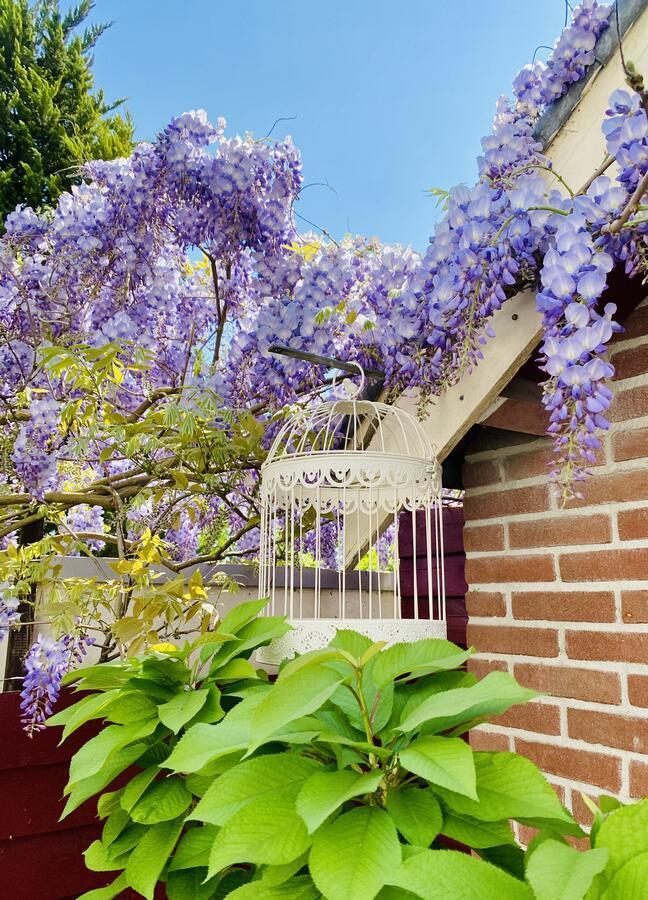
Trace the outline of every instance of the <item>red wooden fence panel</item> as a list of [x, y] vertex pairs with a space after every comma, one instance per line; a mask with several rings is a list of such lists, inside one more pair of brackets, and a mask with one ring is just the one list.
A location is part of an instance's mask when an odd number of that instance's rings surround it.
[[[63, 809], [63, 789], [66, 783], [69, 760], [73, 753], [96, 732], [96, 726], [90, 724], [81, 729], [61, 746], [57, 746], [62, 729], [48, 729], [30, 740], [20, 727], [18, 692], [0, 693], [0, 897], [16, 900], [67, 900], [88, 890], [108, 884], [115, 875], [111, 873], [92, 873], [85, 869], [82, 853], [101, 831], [96, 814], [96, 800], [89, 800], [62, 822], [58, 821]], [[69, 695], [61, 700], [62, 705], [74, 699]]]

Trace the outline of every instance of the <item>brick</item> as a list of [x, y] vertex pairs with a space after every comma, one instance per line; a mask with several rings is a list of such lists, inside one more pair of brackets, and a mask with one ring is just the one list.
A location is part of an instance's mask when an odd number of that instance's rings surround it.
[[603, 581], [648, 580], [648, 547], [642, 548], [593, 551], [583, 553], [561, 554], [559, 562], [560, 573], [563, 580], [568, 582]]
[[612, 453], [614, 461], [620, 461], [648, 457], [648, 428], [639, 428], [632, 430], [619, 432], [613, 435], [612, 440]]
[[570, 500], [566, 505], [570, 508], [582, 507], [607, 503], [614, 503], [648, 499], [648, 468], [625, 471], [620, 471], [607, 474], [595, 474], [584, 483], [581, 488], [583, 497]]
[[635, 760], [630, 760], [630, 788], [629, 792], [631, 797], [636, 798], [643, 798], [648, 795], [648, 763]]
[[[634, 706], [648, 708], [648, 675], [628, 675], [628, 693], [630, 703]], [[645, 726], [648, 730], [648, 721]]]
[[626, 340], [643, 336], [648, 335], [648, 306], [641, 306], [635, 309], [624, 324], [624, 331], [618, 334], [613, 337], [613, 343], [622, 342]]
[[[579, 792], [574, 790], [572, 794], [572, 813], [579, 824], [583, 826], [589, 827], [595, 817], [583, 800]], [[590, 794], [587, 795], [596, 802], [597, 797]]]
[[568, 709], [568, 732], [570, 737], [576, 739], [638, 753], [648, 753], [648, 718], [644, 718], [583, 709]]
[[464, 487], [467, 488], [496, 484], [501, 481], [500, 468], [498, 462], [494, 460], [484, 460], [466, 463], [463, 469], [463, 479]]
[[608, 543], [612, 540], [611, 521], [609, 515], [594, 515], [590, 516], [561, 516], [552, 518], [509, 523], [509, 540], [511, 548], [536, 548], [554, 546]]
[[622, 603], [622, 613], [623, 621], [630, 624], [637, 623], [648, 623], [648, 591], [636, 590], [638, 591], [622, 591], [621, 597]]
[[546, 773], [594, 785], [608, 791], [619, 792], [621, 785], [621, 771], [620, 760], [612, 755], [530, 741], [515, 737], [515, 751], [528, 757], [533, 761]]
[[509, 739], [505, 734], [488, 732], [473, 729], [470, 733], [469, 738], [469, 742], [472, 749], [478, 751], [509, 751]]
[[648, 415], [648, 385], [642, 385], [617, 392], [612, 401], [609, 412], [609, 419], [614, 422], [624, 421]]
[[620, 350], [611, 357], [611, 361], [615, 369], [614, 379], [617, 380], [638, 376], [648, 372], [648, 343], [644, 343], [638, 347]]
[[558, 656], [558, 637], [556, 629], [544, 628], [518, 628], [514, 626], [477, 625], [469, 622], [468, 627], [468, 644], [476, 647], [479, 652], [501, 654], [517, 654], [527, 656], [536, 656], [544, 658], [554, 657]]
[[619, 675], [615, 673], [602, 672], [595, 669], [523, 663], [516, 663], [514, 667], [514, 676], [523, 685], [544, 694], [594, 702], [613, 704], [621, 704], [621, 685]]
[[639, 540], [648, 538], [648, 508], [639, 508], [637, 509], [623, 510], [618, 512], [618, 517], [619, 535], [622, 540]]
[[467, 612], [469, 617], [482, 616], [504, 616], [506, 613], [506, 605], [504, 595], [499, 592], [489, 592], [469, 591], [466, 595], [465, 599]]
[[514, 481], [540, 475], [547, 475], [554, 458], [553, 448], [549, 446], [540, 449], [536, 449], [506, 457], [503, 463], [505, 481]]
[[514, 618], [525, 620], [569, 621], [574, 622], [584, 621], [589, 622], [611, 622], [615, 620], [616, 615], [614, 594], [610, 591], [539, 591], [519, 592], [515, 591], [512, 595], [512, 610]]
[[468, 660], [467, 669], [479, 679], [484, 677], [492, 671], [508, 671], [508, 666], [506, 662], [501, 660], [485, 660], [472, 658]]
[[545, 703], [528, 703], [513, 707], [503, 714], [492, 719], [490, 724], [552, 735], [560, 735], [560, 711], [557, 705]]
[[545, 582], [554, 580], [554, 562], [552, 557], [548, 555], [529, 555], [513, 556], [505, 555], [473, 558], [466, 559], [466, 580], [469, 585], [497, 583], [522, 582]]
[[633, 632], [609, 633], [611, 632], [573, 631], [567, 630], [566, 635], [566, 647], [568, 657], [572, 659], [611, 661], [626, 663], [645, 663], [648, 658], [648, 634]]
[[502, 525], [487, 525], [478, 527], [465, 526], [464, 530], [464, 548], [466, 552], [495, 551], [504, 549], [504, 529]]
[[481, 519], [485, 519], [525, 513], [546, 511], [550, 508], [550, 484], [543, 484], [507, 490], [492, 491], [481, 494], [473, 494], [468, 491], [464, 500], [464, 510], [466, 521], [471, 522]]

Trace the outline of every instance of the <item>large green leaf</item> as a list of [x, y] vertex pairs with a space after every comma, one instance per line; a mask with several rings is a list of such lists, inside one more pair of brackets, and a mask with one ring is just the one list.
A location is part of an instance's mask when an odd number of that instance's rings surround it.
[[475, 767], [472, 749], [460, 738], [450, 738], [430, 735], [418, 738], [398, 754], [400, 763], [406, 769], [434, 784], [477, 800]]
[[207, 869], [210, 851], [217, 833], [218, 829], [210, 825], [188, 829], [179, 842], [169, 868], [172, 871], [196, 867], [205, 867], [205, 874]]
[[250, 751], [260, 746], [290, 722], [316, 711], [334, 692], [344, 679], [344, 676], [333, 670], [325, 667], [318, 667], [307, 670], [309, 675], [302, 677], [300, 672], [277, 681], [271, 691], [263, 697], [252, 718], [251, 738], [249, 747]]
[[217, 834], [210, 854], [209, 877], [213, 876], [235, 863], [281, 865], [290, 862], [302, 854], [311, 843], [305, 825], [296, 812], [294, 798], [279, 794], [269, 803], [266, 796], [248, 804], [233, 815]]
[[527, 822], [554, 822], [568, 830], [566, 826], [573, 825], [573, 819], [561, 805], [552, 787], [531, 761], [512, 753], [502, 752], [495, 753], [475, 752], [474, 757], [478, 801], [444, 789], [434, 790], [441, 795], [444, 801], [454, 812], [483, 821], [496, 821], [511, 818]]
[[321, 895], [308, 876], [300, 876], [280, 885], [265, 885], [261, 882], [256, 881], [239, 887], [227, 895], [228, 900], [317, 900]]
[[607, 850], [601, 849], [582, 852], [559, 841], [549, 839], [542, 842], [529, 856], [526, 866], [526, 877], [532, 888], [537, 900], [582, 900], [596, 875], [604, 869], [608, 856]]
[[191, 818], [217, 825], [223, 825], [235, 814], [250, 803], [264, 798], [270, 807], [276, 796], [289, 795], [294, 799], [308, 778], [322, 766], [312, 760], [293, 754], [282, 753], [261, 756], [243, 761], [216, 779], [191, 814]]
[[447, 640], [431, 638], [411, 643], [397, 643], [380, 652], [371, 662], [371, 676], [379, 686], [405, 675], [409, 678], [417, 678], [429, 673], [443, 671], [456, 668], [463, 664], [471, 654], [471, 650], [465, 651]]
[[254, 694], [241, 702], [229, 712], [222, 721], [214, 725], [200, 723], [192, 726], [181, 738], [168, 758], [162, 765], [174, 771], [190, 773], [199, 771], [211, 762], [229, 754], [245, 749], [249, 743], [252, 716], [264, 698], [264, 694]]
[[355, 797], [373, 793], [378, 787], [385, 774], [381, 771], [362, 774], [347, 770], [334, 772], [318, 772], [310, 776], [301, 789], [297, 797], [296, 810], [305, 822], [310, 833], [314, 832], [327, 818], [345, 802]]
[[531, 888], [507, 873], [486, 862], [457, 851], [445, 850], [425, 850], [409, 858], [387, 879], [389, 884], [410, 892], [424, 900], [534, 900]]
[[166, 877], [166, 886], [165, 896], [170, 900], [213, 900], [219, 885], [219, 879], [211, 879], [205, 881], [207, 870], [206, 866], [189, 869], [169, 871]]
[[178, 776], [170, 776], [162, 780], [155, 781], [147, 788], [130, 812], [133, 821], [142, 824], [155, 824], [175, 819], [187, 810], [192, 801], [192, 795]]
[[134, 776], [122, 790], [119, 800], [119, 804], [122, 809], [128, 813], [138, 801], [144, 792], [155, 778], [161, 774], [160, 770], [158, 766], [151, 766]]
[[61, 817], [62, 820], [86, 800], [99, 793], [113, 781], [117, 776], [140, 758], [148, 747], [143, 743], [136, 743], [121, 749], [111, 755], [107, 761], [97, 773], [89, 777], [76, 782], [73, 786], [66, 786], [65, 793], [70, 793], [67, 802]]
[[61, 741], [63, 741], [78, 728], [90, 720], [104, 717], [107, 708], [120, 693], [119, 689], [115, 688], [106, 692], [88, 695], [75, 704], [61, 711], [47, 720], [47, 726], [64, 726]]
[[120, 692], [119, 696], [114, 699], [109, 709], [107, 718], [112, 722], [128, 726], [138, 724], [157, 715], [156, 703], [148, 696], [140, 690], [128, 690]]
[[198, 714], [204, 705], [209, 695], [209, 690], [205, 688], [179, 692], [172, 700], [158, 706], [158, 714], [160, 721], [175, 733]]
[[429, 730], [440, 732], [476, 718], [501, 714], [514, 705], [523, 703], [536, 696], [535, 692], [520, 686], [514, 678], [506, 673], [497, 671], [490, 673], [483, 679], [471, 687], [459, 688], [439, 693], [422, 700], [420, 704], [409, 710], [395, 730], [410, 732], [424, 726]]
[[148, 828], [130, 856], [124, 872], [127, 884], [144, 896], [148, 900], [153, 900], [156, 885], [179, 837], [183, 827], [183, 819], [153, 825]]
[[152, 734], [158, 724], [154, 718], [142, 723], [137, 723], [130, 725], [111, 725], [103, 729], [99, 734], [83, 745], [70, 761], [69, 780], [66, 792], [73, 785], [98, 773], [109, 760], [119, 751], [126, 746]]
[[389, 792], [387, 799], [387, 809], [398, 830], [408, 842], [414, 845], [427, 848], [441, 831], [443, 820], [442, 811], [436, 798], [430, 790], [413, 787], [404, 787]]
[[[609, 854], [609, 859], [603, 874], [596, 879], [591, 894], [592, 898], [603, 898], [613, 900], [618, 897], [626, 900], [626, 896], [613, 892], [612, 883], [616, 886], [625, 882], [627, 886], [631, 885], [634, 878], [634, 872], [640, 872], [645, 864], [644, 856], [648, 853], [648, 797], [633, 805], [622, 807], [610, 813], [600, 826], [596, 834], [595, 843], [596, 848], [606, 848]], [[621, 878], [621, 872], [629, 867], [627, 874]]]
[[337, 629], [335, 637], [330, 642], [329, 646], [345, 651], [358, 660], [372, 647], [372, 640], [356, 631], [348, 629]]
[[635, 857], [620, 868], [606, 885], [604, 893], [600, 896], [606, 900], [645, 900], [648, 883], [648, 851]]
[[310, 873], [316, 885], [327, 900], [372, 900], [401, 862], [401, 850], [395, 826], [386, 811], [377, 807], [362, 806], [341, 815], [330, 824], [323, 826], [315, 835], [309, 859]]
[[114, 900], [127, 886], [125, 875], [122, 872], [117, 879], [107, 886], [89, 891], [79, 896], [78, 900]]
[[447, 813], [444, 818], [442, 831], [444, 835], [463, 844], [476, 849], [483, 849], [502, 846], [508, 844], [515, 845], [515, 839], [508, 820], [497, 822], [486, 822]]
[[247, 601], [236, 605], [224, 616], [219, 626], [219, 630], [229, 634], [237, 634], [243, 627], [256, 618], [268, 603], [267, 599]]

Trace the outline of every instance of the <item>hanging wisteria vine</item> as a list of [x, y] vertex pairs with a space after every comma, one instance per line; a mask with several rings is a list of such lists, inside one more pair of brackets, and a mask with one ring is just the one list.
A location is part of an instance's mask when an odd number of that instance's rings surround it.
[[[614, 91], [602, 124], [608, 154], [598, 174], [574, 193], [546, 158], [533, 130], [542, 112], [585, 74], [594, 61], [596, 40], [609, 23], [611, 7], [583, 0], [546, 61], [527, 66], [513, 80], [513, 100], [499, 99], [491, 134], [483, 139], [476, 186], [450, 190], [445, 213], [424, 253], [351, 236], [341, 241], [297, 232], [294, 211], [302, 187], [301, 158], [290, 140], [227, 138], [223, 119], [212, 125], [202, 110], [177, 117], [153, 142], [139, 145], [129, 159], [88, 163], [81, 182], [48, 214], [21, 207], [8, 217], [0, 245], [0, 418], [7, 434], [0, 491], [0, 535], [6, 556], [4, 567], [21, 585], [35, 564], [12, 551], [19, 528], [46, 521], [50, 552], [61, 552], [60, 539], [72, 538], [66, 552], [118, 549], [123, 577], [111, 596], [125, 620], [137, 571], [128, 561], [136, 550], [146, 562], [162, 562], [179, 574], [198, 562], [253, 557], [258, 546], [257, 469], [283, 406], [325, 388], [325, 370], [268, 352], [275, 343], [381, 368], [389, 395], [417, 388], [422, 406], [480, 363], [482, 345], [493, 336], [490, 318], [519, 289], [535, 287], [544, 330], [540, 364], [545, 373], [544, 400], [556, 449], [554, 475], [565, 498], [571, 496], [595, 459], [611, 398], [606, 347], [615, 329], [613, 302], [604, 304], [608, 274], [618, 264], [631, 276], [644, 274], [647, 264], [648, 102], [636, 72], [625, 90]], [[61, 675], [83, 643], [78, 622], [74, 634], [31, 648], [23, 695], [27, 728], [37, 729], [58, 692]], [[15, 590], [0, 601], [0, 636], [19, 621]], [[101, 645], [107, 655], [138, 633], [133, 621]], [[200, 588], [195, 583], [185, 596], [200, 606]]]

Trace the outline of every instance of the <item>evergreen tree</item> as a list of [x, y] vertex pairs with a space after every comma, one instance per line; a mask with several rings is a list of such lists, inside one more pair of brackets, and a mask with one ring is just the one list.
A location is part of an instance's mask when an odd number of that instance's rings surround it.
[[100, 24], [78, 31], [94, 6], [92, 0], [84, 0], [64, 14], [60, 11], [59, 0], [38, 0], [33, 5], [26, 0], [0, 0], [0, 230], [7, 214], [19, 204], [27, 204], [36, 208], [50, 205], [79, 178], [79, 166], [86, 160], [96, 158], [110, 159], [129, 154], [133, 144], [133, 126], [129, 115], [113, 114], [122, 101], [108, 105], [101, 90], [93, 92], [92, 49], [108, 25]]

